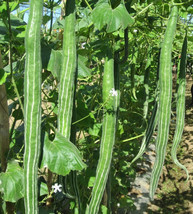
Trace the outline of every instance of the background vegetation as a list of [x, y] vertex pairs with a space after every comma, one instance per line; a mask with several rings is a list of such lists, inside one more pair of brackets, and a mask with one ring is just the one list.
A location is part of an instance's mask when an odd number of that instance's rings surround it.
[[[185, 0], [124, 0], [89, 0], [75, 1], [76, 21], [74, 25], [76, 49], [71, 55], [70, 61], [74, 55], [76, 61], [75, 80], [71, 79], [75, 89], [73, 105], [72, 124], [70, 121], [70, 128], [71, 136], [57, 130], [62, 107], [57, 107], [62, 104], [60, 87], [65, 80], [61, 81], [63, 68], [65, 64], [63, 44], [68, 45], [72, 35], [66, 35], [65, 26], [65, 12], [66, 1], [43, 0], [43, 16], [41, 28], [41, 60], [42, 65], [41, 96], [41, 141], [40, 158], [38, 172], [38, 199], [39, 213], [84, 213], [90, 201], [95, 180], [103, 127], [104, 109], [110, 114], [108, 105], [112, 100], [104, 96], [104, 82], [103, 77], [106, 64], [109, 58], [114, 60], [115, 81], [114, 96], [120, 98], [119, 105], [113, 108], [116, 113], [116, 132], [112, 160], [109, 159], [110, 168], [109, 175], [99, 212], [104, 213], [119, 213], [120, 209], [126, 213], [134, 209], [133, 202], [128, 194], [131, 189], [131, 184], [135, 179], [137, 168], [136, 163], [144, 161], [143, 156], [139, 158], [137, 162], [131, 163], [138, 153], [149, 124], [153, 124], [150, 119], [153, 114], [157, 100], [158, 88], [158, 78], [160, 58], [160, 51], [172, 6], [177, 5], [179, 11], [172, 51], [171, 70], [173, 77], [173, 88], [172, 113], [176, 107], [177, 88], [175, 84], [180, 66], [181, 51], [186, 32], [188, 41], [187, 54], [187, 72], [191, 73], [193, 57], [192, 53], [193, 43], [192, 30], [193, 2]], [[27, 96], [24, 91], [24, 79], [26, 54], [25, 38], [29, 14], [29, 2], [19, 0], [17, 1], [0, 1], [0, 48], [2, 61], [0, 69], [1, 98], [0, 117], [0, 129], [2, 134], [0, 139], [1, 149], [1, 172], [0, 176], [1, 208], [1, 213], [25, 213], [24, 208], [23, 168], [24, 164], [24, 102]], [[59, 147], [49, 147], [52, 140]], [[51, 187], [56, 183], [60, 186], [58, 190]], [[151, 139], [156, 122], [152, 128]], [[73, 165], [72, 161], [81, 159]], [[64, 91], [64, 97], [68, 93]], [[110, 52], [112, 56], [106, 54]], [[150, 143], [154, 143], [153, 138]]]

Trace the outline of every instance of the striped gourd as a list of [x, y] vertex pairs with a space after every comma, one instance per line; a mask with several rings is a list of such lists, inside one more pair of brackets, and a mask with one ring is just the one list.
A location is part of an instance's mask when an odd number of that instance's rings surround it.
[[153, 199], [158, 183], [164, 162], [166, 150], [168, 139], [169, 129], [171, 110], [172, 88], [172, 72], [171, 59], [172, 45], [176, 28], [177, 19], [178, 15], [178, 10], [177, 6], [173, 6], [171, 12], [168, 22], [161, 49], [160, 57], [159, 80], [160, 91], [159, 96], [158, 119], [158, 133], [156, 145], [156, 157], [151, 176], [150, 185], [150, 198]]
[[187, 175], [187, 181], [189, 177], [189, 174], [185, 166], [181, 164], [178, 160], [176, 155], [177, 151], [177, 149], [181, 140], [182, 135], [184, 127], [185, 109], [185, 99], [186, 81], [185, 75], [186, 71], [186, 64], [187, 46], [187, 36], [185, 36], [184, 40], [181, 54], [180, 67], [178, 83], [179, 83], [178, 88], [177, 95], [176, 118], [176, 128], [171, 151], [171, 155], [173, 160], [176, 165], [185, 170], [185, 171]]
[[100, 150], [100, 155], [96, 172], [96, 177], [92, 192], [92, 197], [89, 206], [87, 210], [87, 213], [92, 214], [97, 214], [99, 210], [100, 205], [106, 185], [109, 173], [111, 163], [113, 148], [115, 139], [116, 125], [116, 121], [117, 97], [117, 91], [115, 91], [114, 80], [114, 62], [111, 50], [109, 50], [108, 55], [105, 60], [104, 70], [103, 83], [103, 103], [107, 103], [104, 107], [104, 112], [102, 130], [102, 136]]
[[[132, 164], [133, 163], [143, 155], [147, 147], [148, 146], [154, 131], [157, 125], [158, 113], [157, 115], [158, 101], [158, 87], [157, 85], [155, 100], [154, 107], [149, 120], [147, 129], [145, 131], [144, 137], [143, 137], [140, 149], [138, 153], [135, 157], [131, 162], [130, 164]], [[145, 72], [144, 79], [145, 96], [144, 109], [144, 119], [148, 118], [147, 117], [148, 109], [149, 91], [148, 87], [149, 69], [147, 66], [151, 63], [150, 57], [149, 56], [146, 66], [147, 67]]]
[[[62, 53], [63, 55], [62, 66], [60, 74], [60, 80], [58, 100], [59, 104], [58, 109], [59, 109], [58, 114], [58, 121], [57, 119], [58, 127], [58, 131], [66, 138], [70, 141], [71, 133], [71, 127], [73, 110], [75, 85], [75, 79], [77, 63], [76, 46], [75, 23], [76, 25], [75, 6], [75, 0], [67, 0], [65, 7], [64, 29], [63, 38], [63, 49]], [[78, 204], [79, 208], [79, 213], [81, 213], [80, 197], [79, 197], [77, 181], [76, 172], [72, 172], [73, 186]]]
[[147, 147], [148, 146], [152, 136], [157, 124], [158, 115], [157, 112], [157, 108], [158, 104], [157, 102], [157, 98], [156, 98], [153, 111], [152, 112], [148, 125], [147, 129], [146, 130], [143, 138], [142, 141], [140, 149], [138, 153], [135, 157], [131, 162], [131, 164], [133, 163], [143, 155]]
[[31, 0], [30, 7], [30, 11], [28, 23], [26, 33], [25, 39], [26, 57], [25, 69], [24, 84], [24, 112], [25, 134], [24, 136], [25, 140], [24, 167], [24, 195], [25, 209], [25, 213], [31, 213], [35, 214], [38, 213], [38, 189], [37, 185], [38, 167], [39, 156], [40, 146], [40, 134], [41, 112], [41, 71], [42, 67], [41, 63], [40, 40], [40, 35], [42, 19], [43, 5], [43, 0]]
[[76, 70], [76, 63], [77, 59], [76, 52], [76, 48], [75, 25], [75, 0], [67, 0], [66, 5], [66, 10], [64, 24], [63, 47], [63, 52], [62, 69], [60, 75], [60, 80], [59, 93], [58, 100], [59, 104], [58, 109], [59, 109], [58, 114], [58, 131], [65, 137], [69, 140], [70, 140], [71, 127], [72, 115], [73, 104], [74, 90], [75, 85], [74, 81]]

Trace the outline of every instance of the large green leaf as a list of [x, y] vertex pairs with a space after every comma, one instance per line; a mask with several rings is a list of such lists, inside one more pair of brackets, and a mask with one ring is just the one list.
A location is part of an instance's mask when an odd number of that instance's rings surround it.
[[[22, 33], [20, 32], [24, 29], [17, 29], [18, 27], [25, 26], [26, 24], [26, 22], [25, 22], [21, 19], [11, 14], [10, 16], [11, 20], [10, 19], [11, 25], [11, 30], [16, 33]], [[4, 34], [8, 33], [9, 30], [8, 29], [2, 19], [0, 19], [0, 34]]]
[[19, 166], [17, 162], [13, 161], [9, 163], [8, 162], [8, 166], [6, 172], [0, 174], [0, 190], [3, 194], [3, 197], [4, 201], [15, 202], [21, 198], [22, 198], [24, 194], [23, 187], [24, 186], [23, 179], [23, 169]]
[[107, 30], [108, 33], [118, 30], [120, 28], [124, 29], [130, 25], [132, 25], [134, 22], [133, 18], [130, 16], [125, 7], [124, 4], [121, 3], [119, 6], [114, 9], [112, 9], [110, 5], [107, 3], [101, 3], [93, 10], [92, 15], [92, 20], [96, 28], [100, 30], [105, 26], [107, 26], [106, 30]]
[[87, 77], [91, 75], [91, 72], [89, 68], [87, 67], [86, 67], [85, 63], [87, 59], [84, 57], [80, 55], [78, 55], [78, 77], [81, 78]]
[[[61, 66], [62, 62], [62, 51], [60, 50], [54, 50], [52, 49], [49, 62], [47, 68], [47, 70], [51, 71], [54, 77], [60, 80], [60, 72], [62, 68]], [[91, 72], [89, 68], [85, 66], [86, 58], [80, 55], [78, 57], [78, 77], [81, 78], [87, 77], [91, 75]]]
[[56, 132], [56, 135], [54, 141], [52, 142], [49, 140], [47, 135], [45, 136], [44, 147], [44, 152], [43, 157], [42, 166], [46, 166], [53, 172], [64, 176], [68, 174], [72, 170], [81, 170], [85, 168], [86, 166], [83, 162], [79, 151], [75, 145], [69, 141], [62, 135], [58, 132]]
[[49, 62], [47, 68], [47, 70], [51, 71], [53, 76], [59, 80], [61, 67], [62, 61], [62, 52], [59, 50], [54, 50], [52, 49]]

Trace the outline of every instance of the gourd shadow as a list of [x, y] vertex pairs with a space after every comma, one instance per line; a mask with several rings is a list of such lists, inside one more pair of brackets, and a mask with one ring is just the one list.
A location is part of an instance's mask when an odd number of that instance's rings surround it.
[[[160, 208], [157, 210], [153, 210], [153, 211], [149, 209], [147, 211], [148, 214], [155, 213], [178, 213], [182, 213], [189, 214], [191, 213], [189, 209], [186, 205], [187, 202], [192, 200], [193, 191], [193, 187], [191, 183], [191, 181], [188, 186], [189, 186], [187, 190], [183, 191], [183, 190], [180, 185], [176, 185], [176, 183], [174, 183], [175, 190], [171, 192], [168, 194], [163, 194], [162, 196], [162, 200], [161, 200], [158, 198], [155, 199], [152, 203], [155, 207]], [[182, 182], [184, 182], [183, 180]]]

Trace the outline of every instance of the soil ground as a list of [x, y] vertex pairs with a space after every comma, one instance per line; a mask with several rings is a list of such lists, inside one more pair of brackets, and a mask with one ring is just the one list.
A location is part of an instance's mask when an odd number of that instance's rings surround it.
[[186, 173], [181, 169], [174, 164], [173, 163], [170, 156], [170, 150], [172, 142], [174, 132], [175, 128], [175, 116], [171, 119], [174, 120], [173, 127], [171, 121], [171, 128], [168, 152], [167, 153], [165, 164], [162, 175], [160, 179], [158, 188], [155, 196], [155, 200], [149, 205], [147, 211], [143, 213], [152, 214], [150, 213], [169, 214], [193, 214], [193, 105], [191, 105], [192, 100], [191, 95], [191, 86], [193, 82], [192, 78], [187, 78], [186, 95], [186, 107], [185, 124], [183, 136], [178, 151], [178, 158], [181, 163], [185, 165], [189, 172], [190, 179], [186, 182]]

